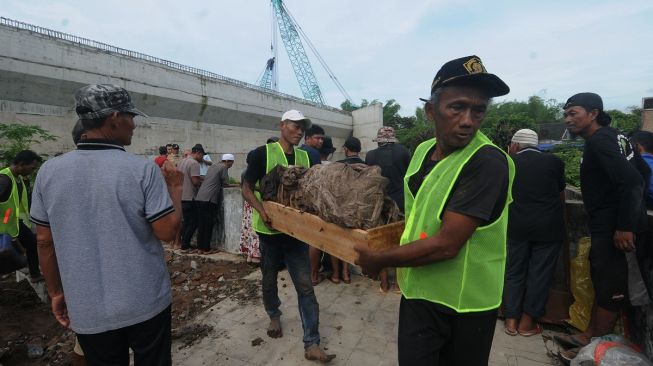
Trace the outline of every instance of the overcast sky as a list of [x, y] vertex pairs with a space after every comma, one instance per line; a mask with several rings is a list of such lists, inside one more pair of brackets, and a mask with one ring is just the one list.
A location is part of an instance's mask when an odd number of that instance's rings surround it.
[[[588, 91], [600, 93], [607, 109], [640, 106], [642, 97], [653, 95], [653, 0], [602, 1], [598, 0], [504, 1], [458, 0], [414, 1], [358, 0], [284, 0], [287, 7], [355, 102], [359, 103], [361, 99], [396, 99], [402, 106], [401, 115], [412, 115], [420, 97], [428, 96], [430, 84], [439, 67], [448, 60], [472, 54], [480, 56], [489, 72], [497, 74], [511, 87], [511, 93], [497, 100], [526, 100], [531, 94], [563, 102], [574, 93]], [[110, 1], [0, 0], [0, 16], [57, 30], [207, 70], [254, 84], [270, 55], [271, 23], [269, 0], [214, 1], [188, 0], [116, 0]], [[302, 96], [279, 38], [279, 89], [285, 93]], [[327, 104], [337, 107], [344, 99], [313, 56], [309, 54]]]

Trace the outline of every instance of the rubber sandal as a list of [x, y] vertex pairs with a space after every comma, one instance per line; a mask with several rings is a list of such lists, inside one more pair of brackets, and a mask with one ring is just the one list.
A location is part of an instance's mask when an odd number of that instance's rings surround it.
[[577, 355], [580, 350], [580, 348], [571, 348], [573, 349], [563, 350], [559, 351], [558, 355], [560, 359], [561, 359], [567, 364], [569, 364]]
[[347, 279], [344, 279], [343, 277], [342, 282], [346, 284], [351, 284], [351, 278]]
[[543, 329], [540, 325], [541, 324], [536, 324], [536, 327], [530, 330], [524, 332], [517, 330], [518, 334], [521, 336], [525, 337], [529, 337], [537, 335], [542, 333]]
[[517, 336], [519, 333], [517, 329], [513, 329], [506, 327], [504, 327], [504, 331], [507, 335], [512, 336]]
[[563, 334], [562, 333], [553, 335], [553, 339], [561, 346], [568, 349], [573, 348], [581, 348], [588, 344], [583, 343], [579, 340], [577, 336], [568, 334]]
[[330, 276], [329, 275], [328, 280], [334, 284], [340, 284], [340, 279], [334, 279]]

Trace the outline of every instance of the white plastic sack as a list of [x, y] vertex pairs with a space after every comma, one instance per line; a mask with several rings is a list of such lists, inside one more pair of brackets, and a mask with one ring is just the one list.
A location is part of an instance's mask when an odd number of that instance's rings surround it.
[[653, 363], [647, 360], [645, 356], [636, 350], [636, 346], [622, 336], [611, 334], [605, 336], [593, 338], [591, 342], [580, 350], [578, 354], [571, 362], [570, 366], [583, 366], [587, 365], [606, 366], [653, 366]]

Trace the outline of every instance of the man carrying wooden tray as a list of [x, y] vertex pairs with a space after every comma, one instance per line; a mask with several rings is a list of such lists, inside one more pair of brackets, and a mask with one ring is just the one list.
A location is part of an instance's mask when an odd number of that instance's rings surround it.
[[359, 262], [366, 273], [375, 274], [383, 268], [396, 267], [402, 295], [399, 318], [398, 353], [400, 365], [487, 365], [504, 281], [508, 205], [511, 201], [510, 190], [514, 175], [514, 165], [510, 158], [478, 130], [487, 110], [490, 98], [507, 94], [509, 87], [496, 76], [488, 73], [478, 57], [469, 56], [444, 63], [431, 85], [431, 95], [424, 106], [427, 117], [436, 124], [436, 137], [419, 145], [414, 154], [404, 179], [406, 224], [399, 247], [384, 251], [372, 251], [365, 245], [358, 245]]
[[242, 189], [243, 197], [255, 209], [252, 214], [252, 226], [259, 236], [260, 241], [263, 301], [265, 309], [271, 320], [267, 333], [271, 338], [278, 338], [283, 336], [280, 318], [282, 314], [279, 309], [281, 302], [278, 296], [277, 279], [278, 273], [285, 263], [297, 293], [300, 316], [303, 324], [305, 353], [305, 359], [330, 362], [336, 355], [328, 355], [320, 348], [319, 321], [319, 307], [311, 282], [308, 246], [295, 238], [271, 229], [272, 223], [261, 202], [260, 194], [254, 191], [254, 187], [258, 187], [261, 179], [278, 165], [284, 166], [295, 165], [306, 167], [310, 166], [308, 153], [296, 148], [311, 123], [300, 111], [291, 110], [284, 113], [279, 124], [280, 134], [279, 141], [260, 146], [253, 151], [244, 178]]

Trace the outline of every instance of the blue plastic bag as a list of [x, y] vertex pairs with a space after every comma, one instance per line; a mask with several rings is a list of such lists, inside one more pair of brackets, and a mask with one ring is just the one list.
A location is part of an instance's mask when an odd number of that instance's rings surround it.
[[0, 274], [4, 275], [10, 273], [26, 266], [27, 262], [26, 257], [18, 248], [10, 235], [6, 234], [0, 234]]

